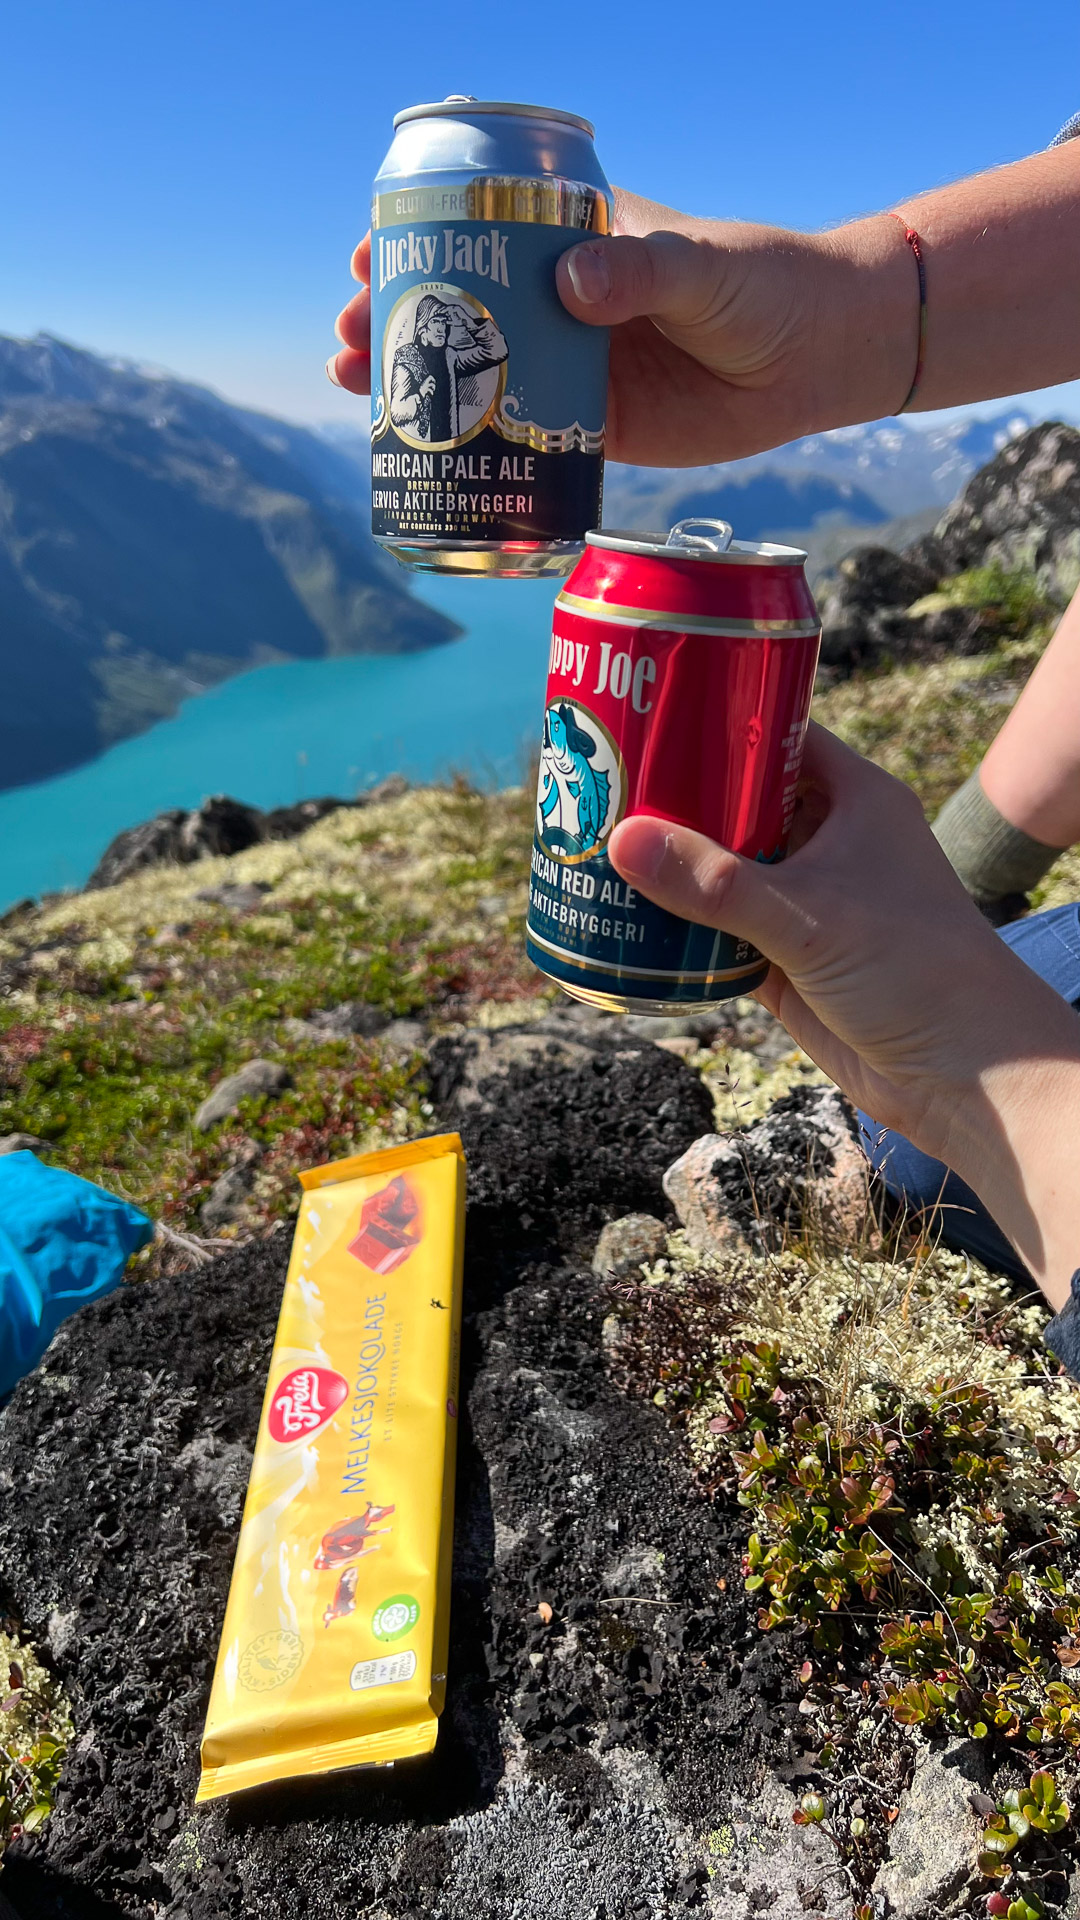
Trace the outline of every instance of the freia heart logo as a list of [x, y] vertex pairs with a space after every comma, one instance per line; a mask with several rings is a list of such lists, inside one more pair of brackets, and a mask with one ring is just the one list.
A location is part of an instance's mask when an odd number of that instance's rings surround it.
[[339, 1372], [316, 1366], [309, 1366], [293, 1370], [284, 1377], [274, 1392], [268, 1414], [268, 1430], [275, 1441], [286, 1444], [301, 1438], [309, 1438], [325, 1429], [349, 1394], [348, 1382]]

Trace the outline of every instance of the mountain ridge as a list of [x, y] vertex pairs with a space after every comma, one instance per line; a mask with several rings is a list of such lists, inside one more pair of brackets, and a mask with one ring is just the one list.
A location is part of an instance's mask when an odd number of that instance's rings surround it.
[[[0, 658], [9, 697], [0, 716], [0, 789], [65, 771], [175, 712], [182, 700], [254, 665], [342, 653], [410, 651], [451, 640], [461, 629], [411, 593], [408, 577], [373, 544], [365, 520], [370, 491], [367, 433], [343, 422], [310, 428], [234, 404], [194, 382], [41, 334], [29, 341], [0, 335]], [[977, 467], [1028, 424], [1010, 408], [988, 421], [959, 420], [927, 429], [891, 420], [812, 436], [739, 462], [670, 471], [608, 465], [605, 524], [644, 528], [695, 516], [730, 518], [741, 537], [782, 539], [809, 547], [814, 580], [857, 543], [903, 544], [895, 524], [947, 504]]]
[[[977, 470], [1033, 423], [1025, 412], [1012, 407], [986, 420], [964, 418], [929, 427], [917, 427], [895, 418], [817, 433], [737, 461], [660, 472], [645, 467], [609, 466], [605, 510], [670, 512], [685, 499], [706, 495], [715, 498], [730, 490], [743, 495], [768, 475], [796, 486], [812, 478], [821, 487], [834, 486], [838, 510], [849, 500], [869, 500], [882, 522], [948, 504]], [[786, 525], [813, 524], [789, 514]]]
[[[876, 543], [896, 544], [929, 526], [979, 468], [1032, 424], [1018, 408], [1008, 408], [986, 420], [964, 418], [925, 427], [894, 418], [815, 434], [737, 461], [674, 470], [606, 464], [603, 524], [608, 528], [666, 528], [691, 515], [729, 519], [741, 538], [780, 540], [809, 549], [812, 580], [831, 568], [847, 548], [871, 536]], [[336, 421], [320, 424], [314, 431], [355, 469], [355, 483], [367, 499], [369, 443], [365, 430]]]
[[461, 633], [452, 621], [413, 597], [405, 577], [375, 546], [365, 525], [355, 464], [309, 430], [232, 406], [204, 388], [98, 356], [43, 335], [30, 342], [0, 336], [0, 658], [9, 694], [0, 718], [0, 787], [14, 786], [65, 770], [175, 711], [181, 700], [240, 670], [274, 660], [356, 652], [400, 652], [445, 643]]

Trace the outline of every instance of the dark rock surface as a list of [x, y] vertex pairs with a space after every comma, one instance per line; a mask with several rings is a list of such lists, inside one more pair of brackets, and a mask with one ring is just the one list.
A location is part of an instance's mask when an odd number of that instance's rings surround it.
[[21, 1151], [44, 1152], [48, 1153], [50, 1149], [47, 1142], [35, 1135], [25, 1132], [18, 1132], [0, 1137], [0, 1156]]
[[996, 458], [975, 474], [936, 527], [934, 537], [949, 573], [997, 562], [1008, 568], [1025, 567], [1034, 571], [1044, 592], [1063, 604], [1080, 584], [1080, 428], [1053, 421], [1033, 428], [1009, 444]]
[[119, 834], [109, 845], [87, 882], [87, 891], [112, 886], [149, 867], [164, 864], [188, 864], [210, 855], [231, 855], [263, 842], [296, 837], [329, 813], [344, 807], [358, 807], [367, 803], [367, 794], [350, 801], [328, 797], [301, 802], [291, 807], [263, 811], [224, 795], [215, 795], [193, 810], [172, 809]]
[[821, 660], [825, 666], [852, 668], [885, 662], [933, 658], [952, 653], [969, 654], [985, 650], [989, 628], [982, 610], [953, 606], [912, 612], [922, 598], [931, 594], [945, 573], [959, 571], [943, 563], [936, 567], [929, 564], [927, 543], [900, 555], [878, 547], [859, 548], [840, 563], [835, 581], [819, 600], [823, 627]]
[[879, 546], [859, 547], [843, 561], [820, 602], [823, 625], [821, 660], [826, 667], [846, 668], [983, 652], [994, 642], [994, 610], [944, 605], [911, 611], [947, 577], [994, 564], [1031, 570], [1051, 605], [1064, 605], [1080, 582], [1080, 428], [1052, 422], [1033, 427], [1011, 442], [972, 477], [931, 533], [915, 541], [898, 556]]
[[256, 1142], [251, 1142], [247, 1149], [228, 1167], [216, 1179], [200, 1209], [200, 1221], [203, 1231], [214, 1235], [224, 1226], [234, 1224], [241, 1218], [257, 1172], [261, 1151]]
[[317, 1010], [308, 1016], [308, 1024], [317, 1032], [330, 1039], [346, 1038], [350, 1036], [373, 1037], [388, 1028], [391, 1023], [390, 1017], [382, 1007], [359, 1000], [340, 1002], [331, 1008]]
[[[606, 1375], [601, 1332], [609, 1297], [588, 1262], [603, 1221], [631, 1211], [663, 1214], [662, 1172], [706, 1126], [711, 1104], [699, 1081], [669, 1053], [623, 1039], [596, 1043], [585, 1065], [515, 1064], [461, 1120], [469, 1167], [463, 1403], [449, 1706], [434, 1761], [385, 1776], [360, 1774], [284, 1787], [195, 1811], [197, 1751], [290, 1236], [242, 1246], [202, 1270], [125, 1289], [72, 1321], [0, 1418], [0, 1555], [4, 1602], [52, 1657], [73, 1703], [77, 1731], [53, 1819], [11, 1851], [3, 1881], [25, 1920], [338, 1920], [363, 1914], [443, 1920], [663, 1920], [696, 1909], [740, 1920], [770, 1904], [754, 1819], [740, 1812], [769, 1763], [798, 1749], [797, 1691], [784, 1648], [758, 1642], [736, 1572], [745, 1520], [693, 1491], [678, 1438], [655, 1407], [620, 1396]], [[758, 1876], [708, 1879], [703, 1836], [731, 1818]], [[462, 1050], [439, 1061], [444, 1089], [452, 1093]], [[826, 1920], [825, 1894], [802, 1910]]]
[[381, 1049], [390, 1055], [402, 1057], [424, 1049], [428, 1037], [426, 1028], [422, 1020], [406, 1017], [401, 1017], [388, 1021], [376, 1035]]
[[590, 1071], [598, 1039], [586, 1029], [562, 1021], [555, 1025], [547, 1018], [532, 1024], [507, 1027], [493, 1031], [474, 1029], [460, 1037], [439, 1039], [430, 1051], [429, 1074], [435, 1095], [443, 1109], [455, 1122], [469, 1109], [483, 1107], [497, 1112], [504, 1097], [504, 1076], [516, 1069]]
[[933, 589], [941, 574], [920, 558], [895, 553], [882, 547], [866, 546], [858, 549], [842, 562], [839, 569], [844, 589], [845, 602], [851, 609], [866, 613], [883, 606], [905, 606]]

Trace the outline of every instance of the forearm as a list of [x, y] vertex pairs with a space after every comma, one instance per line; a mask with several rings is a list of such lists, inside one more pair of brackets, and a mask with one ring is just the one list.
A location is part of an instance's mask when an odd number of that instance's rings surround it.
[[1080, 1022], [1071, 1007], [1059, 999], [1056, 1009], [1046, 1004], [1038, 1044], [984, 1070], [975, 1088], [955, 1101], [947, 1155], [948, 1164], [975, 1190], [1034, 1276], [1056, 1311], [1068, 1300], [1071, 1275], [1080, 1267]]
[[[1080, 375], [1080, 145], [1078, 141], [902, 202], [899, 211], [920, 236], [926, 265], [928, 318], [925, 365], [913, 409], [928, 410], [1054, 384]], [[831, 368], [825, 385], [836, 393], [835, 424], [894, 412], [902, 403], [915, 367], [918, 327], [918, 271], [897, 219], [878, 213], [821, 236], [821, 246], [833, 271], [834, 297], [827, 275], [819, 296], [819, 332]], [[847, 398], [874, 394], [864, 413], [853, 414]]]

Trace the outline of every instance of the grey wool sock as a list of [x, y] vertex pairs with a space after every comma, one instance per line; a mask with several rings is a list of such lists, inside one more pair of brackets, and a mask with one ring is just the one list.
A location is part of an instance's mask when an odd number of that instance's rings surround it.
[[1051, 848], [1011, 825], [985, 796], [977, 769], [940, 810], [932, 830], [970, 894], [979, 901], [992, 901], [1010, 895], [1024, 895], [1039, 882], [1065, 849]]

